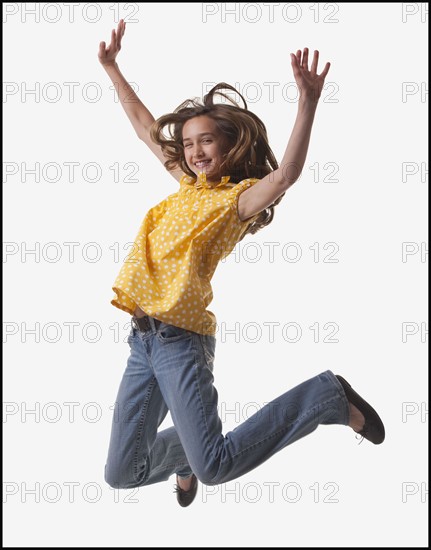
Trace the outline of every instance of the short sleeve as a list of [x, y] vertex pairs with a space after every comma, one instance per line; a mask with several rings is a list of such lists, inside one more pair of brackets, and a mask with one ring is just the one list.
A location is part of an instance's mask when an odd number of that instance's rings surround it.
[[240, 220], [238, 213], [238, 204], [239, 196], [242, 192], [256, 184], [260, 180], [256, 178], [250, 178], [240, 182], [233, 187], [228, 197], [229, 206], [233, 210], [234, 220], [239, 226], [244, 227], [250, 225], [260, 214], [260, 212], [250, 217], [245, 220]]

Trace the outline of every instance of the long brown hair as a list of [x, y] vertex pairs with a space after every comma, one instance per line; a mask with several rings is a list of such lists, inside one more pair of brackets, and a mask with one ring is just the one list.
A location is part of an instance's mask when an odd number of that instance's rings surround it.
[[[187, 100], [177, 107], [173, 113], [164, 115], [154, 121], [151, 127], [151, 140], [160, 145], [167, 160], [164, 165], [168, 172], [179, 167], [184, 173], [193, 178], [197, 177], [189, 168], [185, 160], [182, 138], [182, 132], [185, 122], [196, 116], [206, 115], [214, 120], [225, 141], [227, 154], [220, 167], [222, 174], [230, 175], [230, 182], [238, 183], [245, 179], [252, 178], [260, 179], [279, 167], [268, 141], [267, 132], [264, 124], [255, 114], [248, 110], [247, 104], [243, 96], [231, 85], [221, 82], [216, 85], [203, 97], [203, 101], [197, 98]], [[241, 239], [248, 233], [253, 234], [269, 224], [274, 218], [274, 208], [282, 199], [285, 192], [270, 205], [260, 212], [258, 217], [247, 229]], [[244, 108], [240, 107], [233, 99], [218, 90], [222, 89], [232, 90], [240, 96], [244, 104]], [[229, 101], [232, 105], [213, 102], [216, 93]], [[162, 132], [166, 126], [169, 133], [168, 139]]]

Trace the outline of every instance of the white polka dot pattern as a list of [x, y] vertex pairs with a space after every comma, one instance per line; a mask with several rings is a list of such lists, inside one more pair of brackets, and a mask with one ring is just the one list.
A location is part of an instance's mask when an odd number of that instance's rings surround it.
[[260, 180], [254, 178], [246, 179], [237, 184], [229, 183], [230, 176], [223, 176], [218, 184], [207, 184], [204, 173], [199, 173], [196, 179], [183, 175], [180, 181], [180, 189], [149, 210], [140, 227], [132, 249], [125, 261], [112, 287], [116, 295], [111, 304], [133, 315], [137, 305], [149, 315], [170, 324], [203, 334], [216, 335], [216, 316], [207, 308], [213, 297], [210, 281], [220, 260], [231, 252], [249, 225], [257, 218], [257, 214], [243, 221], [238, 218], [237, 203], [240, 193]]

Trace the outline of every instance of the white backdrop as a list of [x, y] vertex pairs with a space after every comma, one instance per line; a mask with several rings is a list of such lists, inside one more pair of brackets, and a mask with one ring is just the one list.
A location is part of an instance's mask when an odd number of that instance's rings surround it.
[[[427, 482], [427, 201], [428, 17], [426, 3], [273, 4], [39, 4], [4, 4], [4, 176], [4, 458], [5, 546], [175, 547], [214, 546], [417, 546], [426, 545]], [[378, 447], [365, 440], [359, 446], [351, 428], [324, 425], [245, 476], [219, 487], [201, 486], [193, 506], [181, 510], [172, 491], [175, 480], [135, 490], [113, 491], [103, 480], [113, 405], [129, 351], [126, 341], [131, 317], [110, 304], [113, 283], [146, 211], [179, 187], [135, 134], [97, 57], [99, 41], [108, 41], [121, 16], [128, 22], [118, 66], [155, 117], [170, 112], [186, 98], [202, 95], [220, 80], [236, 86], [266, 125], [274, 153], [280, 162], [293, 127], [297, 105], [289, 54], [305, 47], [320, 50], [319, 73], [328, 60], [331, 66], [317, 112], [304, 172], [276, 209], [273, 224], [253, 236], [247, 236], [218, 268], [213, 280], [214, 300], [208, 308], [216, 314], [220, 329], [217, 339], [215, 375], [225, 433], [287, 389], [327, 369], [344, 376], [380, 413], [387, 429], [386, 441]], [[169, 415], [162, 427], [172, 424]]]

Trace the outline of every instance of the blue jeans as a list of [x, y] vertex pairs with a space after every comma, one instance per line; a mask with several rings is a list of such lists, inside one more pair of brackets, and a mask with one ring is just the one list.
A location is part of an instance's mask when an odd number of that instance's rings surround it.
[[[194, 473], [201, 482], [209, 486], [227, 482], [245, 474], [258, 466], [285, 447], [312, 432], [321, 424], [348, 424], [350, 416], [348, 402], [341, 384], [331, 371], [327, 370], [284, 393], [266, 405], [233, 430], [223, 435], [222, 424], [218, 412], [218, 394], [213, 382], [213, 374], [216, 340], [214, 336], [204, 335], [168, 324], [147, 315], [148, 330], [138, 330], [134, 317], [129, 337], [130, 355], [121, 381], [115, 406], [107, 462], [105, 468], [105, 481], [114, 488], [132, 488], [151, 484], [166, 480], [174, 473], [183, 479]], [[169, 409], [175, 427], [157, 431]]]

